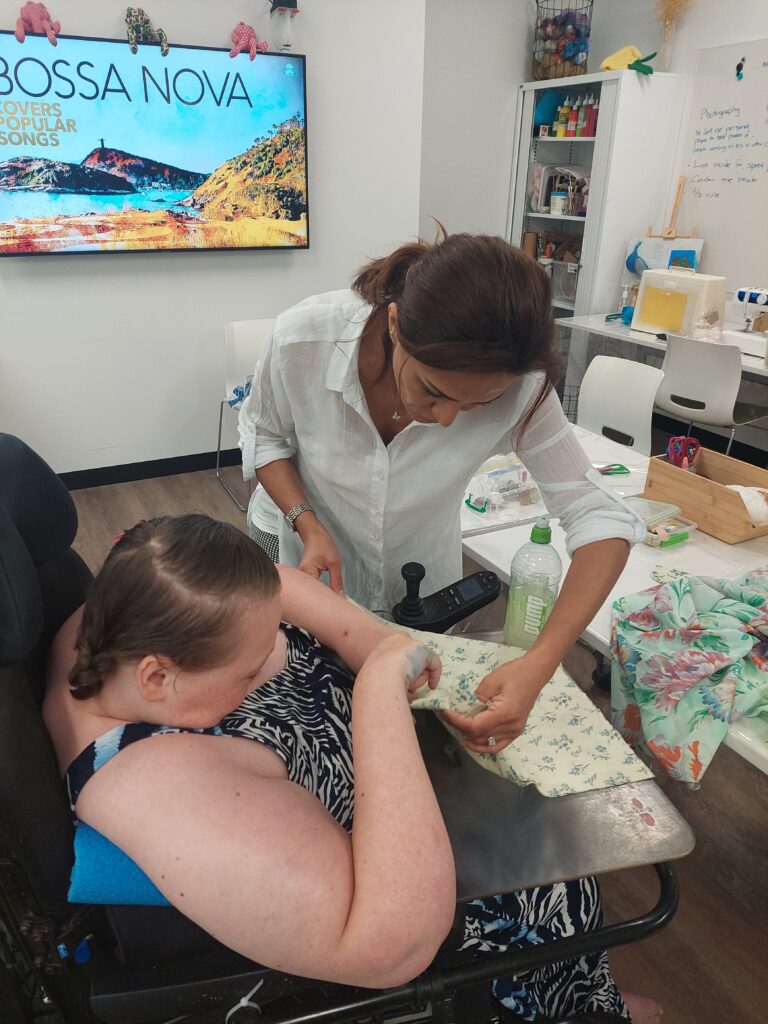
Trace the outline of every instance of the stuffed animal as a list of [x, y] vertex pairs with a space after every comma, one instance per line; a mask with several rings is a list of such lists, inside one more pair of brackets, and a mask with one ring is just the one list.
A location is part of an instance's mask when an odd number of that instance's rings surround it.
[[45, 5], [40, 2], [26, 2], [20, 11], [20, 16], [17, 21], [15, 34], [18, 41], [23, 43], [27, 32], [34, 34], [45, 34], [52, 46], [57, 46], [56, 36], [61, 30], [60, 21], [53, 21]]
[[126, 12], [127, 36], [132, 54], [136, 54], [138, 50], [138, 43], [159, 43], [162, 56], [167, 56], [169, 49], [167, 37], [163, 30], [153, 28], [149, 17], [144, 10], [140, 8], [128, 7]]
[[248, 52], [250, 61], [254, 60], [257, 52], [266, 52], [268, 49], [268, 43], [259, 40], [253, 27], [240, 21], [233, 30], [231, 36], [233, 46], [229, 56], [233, 58], [237, 55], [243, 52]]

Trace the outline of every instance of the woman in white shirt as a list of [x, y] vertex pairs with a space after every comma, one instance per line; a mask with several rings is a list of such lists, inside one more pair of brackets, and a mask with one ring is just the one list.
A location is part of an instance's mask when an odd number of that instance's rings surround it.
[[414, 559], [426, 565], [425, 594], [461, 578], [460, 504], [470, 477], [489, 455], [515, 450], [539, 486], [550, 513], [562, 521], [572, 561], [553, 611], [539, 638], [523, 657], [492, 672], [477, 691], [489, 708], [473, 718], [449, 714], [472, 750], [498, 752], [520, 734], [538, 693], [607, 596], [626, 562], [630, 545], [644, 536], [641, 522], [605, 487], [573, 435], [553, 387], [560, 365], [554, 346], [550, 279], [533, 259], [498, 237], [456, 234], [434, 244], [409, 243], [362, 268], [351, 289], [310, 297], [280, 315], [239, 417], [245, 477], [255, 475], [283, 514], [279, 528], [280, 559], [316, 577], [326, 570], [332, 587], [373, 610], [389, 610], [402, 594], [401, 565]]

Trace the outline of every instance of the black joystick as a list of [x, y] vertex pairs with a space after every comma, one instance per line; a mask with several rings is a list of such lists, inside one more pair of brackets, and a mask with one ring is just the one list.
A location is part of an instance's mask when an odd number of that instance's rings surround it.
[[424, 566], [417, 562], [408, 562], [402, 566], [401, 573], [406, 585], [406, 596], [392, 608], [392, 618], [397, 624], [430, 632], [441, 633], [496, 598], [501, 590], [501, 582], [494, 573], [482, 569], [433, 594], [422, 598], [419, 593], [420, 585], [426, 574]]
[[418, 617], [423, 613], [424, 603], [419, 594], [420, 584], [425, 576], [425, 569], [422, 564], [415, 562], [407, 562], [401, 568], [401, 574], [406, 584], [406, 596], [400, 604], [401, 614], [407, 617]]

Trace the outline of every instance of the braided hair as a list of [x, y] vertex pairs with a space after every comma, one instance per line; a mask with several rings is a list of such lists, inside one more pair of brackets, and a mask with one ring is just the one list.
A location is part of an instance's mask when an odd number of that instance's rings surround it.
[[179, 668], [191, 671], [213, 668], [228, 661], [232, 620], [237, 617], [237, 600], [244, 595], [268, 601], [279, 592], [279, 578], [274, 565], [262, 549], [235, 527], [196, 513], [142, 522], [120, 535], [89, 588], [75, 644], [77, 656], [68, 678], [73, 698], [84, 701], [98, 694], [108, 677], [122, 664], [155, 653], [171, 658]]

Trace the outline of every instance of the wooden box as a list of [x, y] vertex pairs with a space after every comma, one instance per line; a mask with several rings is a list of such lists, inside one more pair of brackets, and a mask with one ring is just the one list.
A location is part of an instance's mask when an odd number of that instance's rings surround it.
[[768, 535], [768, 524], [754, 527], [739, 492], [728, 489], [727, 484], [768, 488], [768, 471], [707, 449], [701, 449], [696, 456], [695, 473], [670, 464], [665, 455], [650, 458], [644, 496], [653, 500], [673, 503], [679, 507], [683, 516], [696, 522], [699, 530], [727, 543], [736, 543]]

